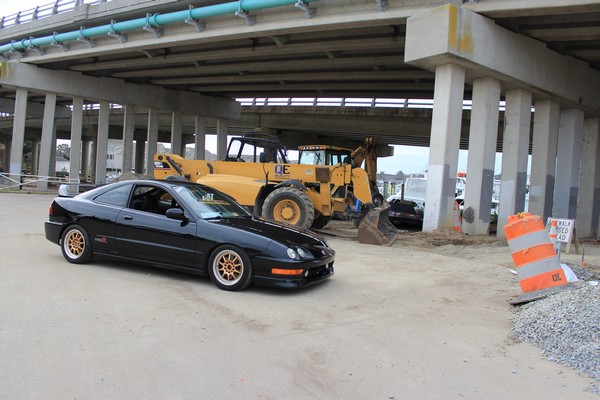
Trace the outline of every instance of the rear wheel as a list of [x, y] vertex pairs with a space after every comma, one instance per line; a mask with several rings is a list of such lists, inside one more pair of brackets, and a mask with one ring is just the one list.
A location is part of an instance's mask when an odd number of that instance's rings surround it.
[[253, 277], [253, 273], [250, 260], [246, 253], [241, 249], [235, 246], [229, 245], [221, 245], [211, 255], [209, 263], [209, 275], [214, 284], [221, 289], [229, 291], [236, 291], [241, 290], [250, 285]]
[[332, 218], [329, 216], [325, 216], [321, 214], [320, 214], [316, 217], [315, 217], [312, 225], [311, 228], [317, 229], [321, 229], [325, 227], [329, 222]]
[[306, 193], [294, 187], [281, 187], [269, 194], [265, 200], [262, 211], [262, 215], [268, 219], [293, 225], [305, 229], [309, 229], [313, 223], [314, 217], [314, 208], [310, 199]]
[[93, 253], [92, 244], [89, 235], [85, 229], [79, 225], [72, 225], [67, 228], [62, 235], [61, 246], [63, 255], [67, 261], [77, 264], [81, 264], [89, 262], [93, 257]]

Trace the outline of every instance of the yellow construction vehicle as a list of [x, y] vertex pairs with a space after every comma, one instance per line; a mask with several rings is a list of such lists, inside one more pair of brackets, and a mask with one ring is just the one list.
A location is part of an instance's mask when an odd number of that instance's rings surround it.
[[[387, 210], [376, 209], [373, 203], [373, 191], [367, 172], [349, 163], [342, 162], [335, 165], [289, 163], [285, 149], [277, 139], [269, 136], [252, 134], [235, 137], [231, 139], [225, 159], [220, 161], [190, 160], [171, 154], [156, 154], [154, 160], [154, 178], [164, 179], [177, 174], [188, 180], [208, 185], [229, 195], [256, 215], [268, 219], [286, 223], [306, 229], [324, 227], [335, 212], [343, 213], [349, 210], [361, 210], [366, 224], [375, 226], [362, 229], [365, 243], [390, 245], [396, 239], [397, 231], [388, 221]], [[360, 223], [359, 228], [359, 241], [361, 238]], [[386, 218], [379, 218], [383, 212]], [[378, 220], [385, 220], [386, 224]]]

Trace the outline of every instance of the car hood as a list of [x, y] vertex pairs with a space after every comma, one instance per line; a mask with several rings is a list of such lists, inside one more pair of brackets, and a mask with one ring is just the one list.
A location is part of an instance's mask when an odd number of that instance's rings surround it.
[[327, 246], [325, 239], [313, 232], [305, 230], [289, 225], [285, 225], [274, 222], [261, 219], [254, 217], [249, 217], [245, 218], [229, 218], [213, 221], [216, 223], [222, 224], [237, 229], [263, 236], [286, 245], [308, 245]]

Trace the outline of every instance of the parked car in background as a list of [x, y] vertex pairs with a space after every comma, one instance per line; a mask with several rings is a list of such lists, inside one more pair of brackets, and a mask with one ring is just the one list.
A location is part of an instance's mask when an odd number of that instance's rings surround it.
[[249, 213], [230, 197], [207, 186], [180, 180], [131, 180], [109, 184], [93, 189], [72, 198], [60, 196], [54, 199], [49, 210], [49, 218], [45, 225], [45, 238], [59, 245], [66, 260], [75, 264], [89, 263], [95, 255], [208, 276], [221, 289], [233, 291], [240, 290], [252, 284], [285, 288], [297, 288], [319, 282], [333, 275], [335, 253], [321, 236], [312, 232], [258, 218]]
[[422, 226], [425, 203], [417, 199], [411, 199], [405, 198], [403, 199], [398, 195], [389, 196], [387, 200], [390, 205], [389, 218], [390, 222], [395, 225], [401, 225], [406, 224], [418, 226]]

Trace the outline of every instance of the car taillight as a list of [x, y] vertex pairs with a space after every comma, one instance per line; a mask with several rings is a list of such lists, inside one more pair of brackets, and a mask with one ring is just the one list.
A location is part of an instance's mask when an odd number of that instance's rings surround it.
[[53, 214], [53, 208], [51, 205], [49, 208], [49, 216], [52, 216]]

